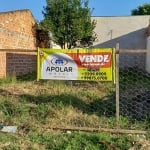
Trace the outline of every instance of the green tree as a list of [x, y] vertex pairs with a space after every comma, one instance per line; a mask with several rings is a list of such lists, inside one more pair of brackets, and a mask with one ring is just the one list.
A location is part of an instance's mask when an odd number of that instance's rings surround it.
[[94, 29], [96, 24], [95, 20], [91, 20], [91, 10], [88, 6], [88, 0], [46, 0], [47, 4], [47, 6], [45, 7], [43, 12], [44, 16], [44, 20], [39, 23], [40, 28], [48, 30], [52, 33], [54, 42], [58, 44], [63, 48], [67, 48], [69, 49], [76, 46], [77, 42], [81, 43], [82, 46], [87, 46], [92, 45], [92, 44], [96, 37], [93, 33], [94, 33]]
[[131, 12], [131, 15], [150, 15], [150, 4], [146, 3], [148, 4], [144, 4], [139, 6], [135, 9], [134, 8]]

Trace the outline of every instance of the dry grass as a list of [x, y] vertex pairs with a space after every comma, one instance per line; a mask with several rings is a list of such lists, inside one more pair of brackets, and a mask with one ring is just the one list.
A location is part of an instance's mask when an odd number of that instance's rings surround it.
[[[120, 147], [124, 150], [124, 143], [126, 143], [126, 147], [131, 146], [131, 141], [124, 137], [122, 142], [118, 140], [115, 144], [115, 139], [113, 136], [105, 134], [94, 133], [90, 135], [75, 133], [76, 134], [65, 133], [61, 131], [47, 130], [47, 127], [56, 126], [88, 127], [99, 128], [99, 127], [114, 128], [116, 124], [115, 119], [115, 109], [114, 86], [113, 84], [109, 83], [67, 81], [41, 81], [31, 80], [27, 76], [25, 80], [23, 77], [18, 79], [14, 78], [0, 81], [0, 123], [6, 125], [16, 125], [18, 129], [17, 133], [13, 134], [1, 133], [0, 131], [0, 149], [18, 150], [21, 149], [25, 150], [32, 149], [38, 150], [51, 149], [52, 146], [54, 150], [55, 149], [66, 149], [66, 147], [70, 147], [70, 150], [75, 149], [73, 150], [81, 149], [82, 145], [81, 143], [84, 143], [86, 149], [109, 149], [105, 146], [110, 145], [116, 145], [116, 147]], [[130, 122], [124, 119], [122, 125], [125, 126]], [[105, 139], [107, 144], [102, 144]], [[66, 145], [69, 139], [69, 146]], [[111, 143], [112, 140], [114, 143]]]

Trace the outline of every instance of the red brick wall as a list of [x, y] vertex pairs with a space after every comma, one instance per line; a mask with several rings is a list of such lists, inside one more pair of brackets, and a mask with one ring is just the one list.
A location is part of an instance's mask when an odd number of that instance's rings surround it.
[[36, 68], [37, 61], [36, 56], [36, 52], [30, 51], [32, 52], [29, 51], [25, 52], [7, 52], [6, 55], [6, 76], [11, 75], [13, 73], [17, 74], [15, 75], [27, 74], [27, 73], [36, 71], [37, 67]]
[[36, 22], [32, 14], [29, 10], [20, 10], [16, 11], [12, 11], [8, 12], [0, 13], [0, 78], [3, 77], [14, 74], [18, 75], [25, 74], [31, 72], [36, 71], [36, 54], [35, 49], [37, 49], [36, 46]]
[[13, 75], [13, 74], [18, 75], [26, 74], [31, 72], [35, 72], [37, 69], [37, 54], [36, 50], [10, 50], [10, 49], [3, 52], [0, 52], [0, 78]]
[[17, 11], [13, 11], [2, 13], [0, 13], [0, 49], [36, 49], [36, 22], [34, 18], [29, 10], [19, 10]]

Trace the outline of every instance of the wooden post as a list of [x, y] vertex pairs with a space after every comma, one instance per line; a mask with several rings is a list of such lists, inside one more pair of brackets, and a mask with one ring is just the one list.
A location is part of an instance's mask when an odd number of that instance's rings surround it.
[[116, 46], [116, 58], [115, 56], [116, 60], [116, 125], [118, 129], [120, 125], [119, 121], [120, 119], [120, 115], [119, 108], [120, 108], [119, 103], [119, 43], [117, 43]]

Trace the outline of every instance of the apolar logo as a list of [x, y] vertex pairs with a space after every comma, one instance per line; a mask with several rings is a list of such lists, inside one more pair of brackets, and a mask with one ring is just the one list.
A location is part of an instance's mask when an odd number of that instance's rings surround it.
[[54, 54], [48, 55], [48, 57], [43, 61], [41, 69], [41, 73], [42, 79], [53, 79], [72, 80], [76, 80], [78, 75], [78, 68], [76, 64], [73, 59], [69, 56], [65, 54], [61, 53], [56, 53]]
[[73, 68], [71, 67], [67, 67], [68, 62], [69, 61], [63, 58], [58, 58], [54, 57], [53, 59], [52, 57], [51, 64], [53, 65], [47, 66], [47, 67], [46, 71], [53, 72], [72, 72]]

